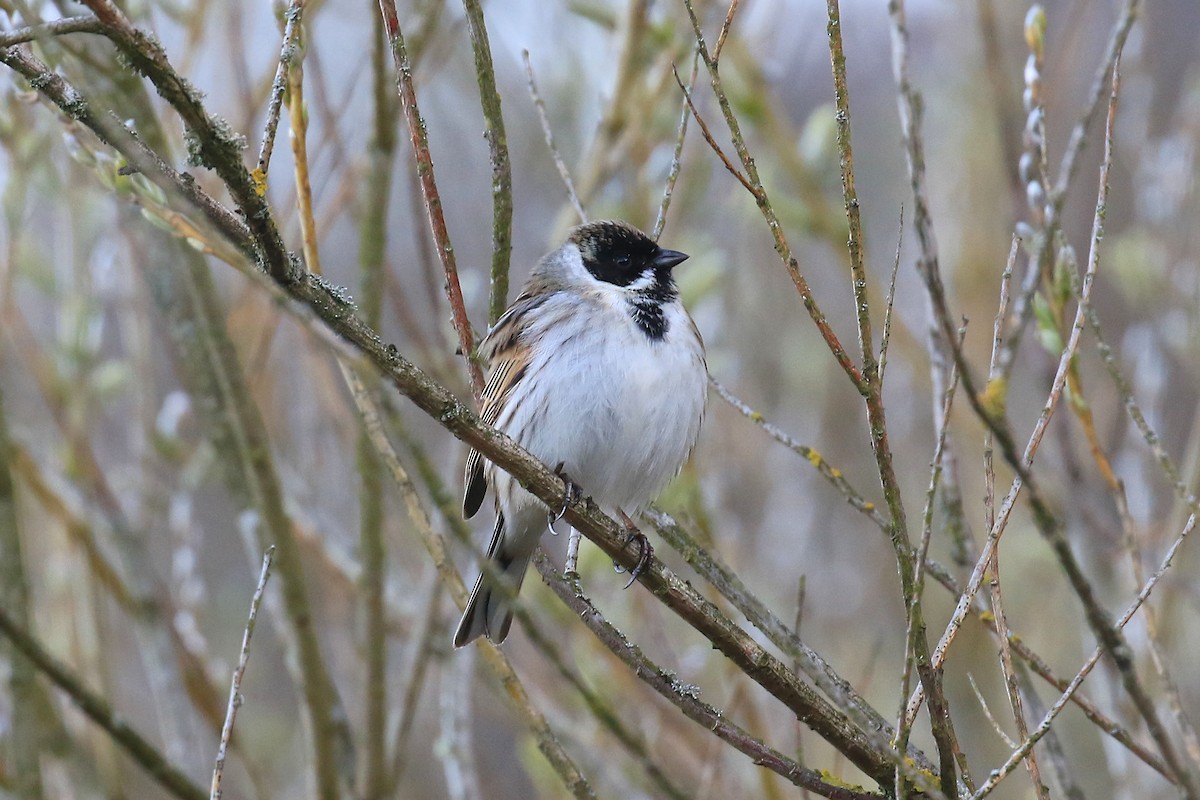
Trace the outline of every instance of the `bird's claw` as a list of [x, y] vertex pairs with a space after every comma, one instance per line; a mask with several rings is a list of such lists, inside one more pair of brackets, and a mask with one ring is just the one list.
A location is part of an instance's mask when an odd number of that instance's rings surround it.
[[[638, 551], [638, 559], [630, 573], [630, 579], [624, 588], [628, 589], [645, 571], [653, 557], [653, 548], [647, 537], [636, 526], [628, 516], [623, 513], [621, 515], [625, 523], [625, 535], [623, 546], [627, 547], [630, 543], [636, 543]], [[614, 563], [615, 572], [621, 573], [625, 571], [621, 564]]]
[[583, 491], [570, 478], [564, 471], [564, 463], [560, 461], [555, 470], [555, 474], [564, 482], [564, 496], [561, 508], [556, 512], [550, 514], [548, 526], [551, 534], [557, 536], [558, 532], [554, 527], [564, 516], [571, 503], [580, 499]]

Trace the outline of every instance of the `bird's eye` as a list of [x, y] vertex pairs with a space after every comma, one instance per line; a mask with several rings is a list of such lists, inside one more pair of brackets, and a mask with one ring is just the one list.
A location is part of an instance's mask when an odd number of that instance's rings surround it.
[[617, 264], [621, 266], [628, 266], [631, 260], [629, 254], [622, 254], [616, 257]]

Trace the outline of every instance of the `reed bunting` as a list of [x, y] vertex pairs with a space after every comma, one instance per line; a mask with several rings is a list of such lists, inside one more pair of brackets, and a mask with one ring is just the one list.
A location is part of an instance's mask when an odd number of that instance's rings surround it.
[[[600, 221], [575, 227], [564, 244], [540, 260], [517, 299], [480, 343], [479, 354], [491, 366], [480, 416], [585, 491], [608, 513], [635, 513], [656, 497], [679, 472], [697, 440], [706, 402], [707, 375], [702, 338], [679, 298], [671, 270], [689, 256], [663, 248], [641, 231], [621, 221]], [[463, 512], [468, 519], [478, 511], [490, 486], [498, 513], [487, 556], [513, 592], [518, 591], [539, 538], [547, 526], [547, 507], [523, 489], [512, 477], [472, 450], [467, 458]], [[453, 639], [458, 648], [483, 635], [500, 643], [509, 631], [514, 612], [486, 570], [478, 579]]]

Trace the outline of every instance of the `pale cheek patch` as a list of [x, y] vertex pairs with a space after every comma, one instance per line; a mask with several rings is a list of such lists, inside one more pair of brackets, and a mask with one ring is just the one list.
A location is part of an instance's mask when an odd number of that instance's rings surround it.
[[644, 292], [648, 291], [654, 287], [656, 279], [653, 270], [647, 269], [635, 280], [625, 287], [625, 291]]

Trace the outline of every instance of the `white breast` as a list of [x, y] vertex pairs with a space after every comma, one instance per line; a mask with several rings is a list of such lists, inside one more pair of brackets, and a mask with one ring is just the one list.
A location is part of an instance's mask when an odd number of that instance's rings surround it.
[[[652, 340], [633, 324], [624, 295], [614, 287], [580, 296], [562, 294], [549, 301], [529, 333], [539, 343], [520, 387], [524, 398], [508, 404], [496, 424], [551, 467], [561, 463], [567, 475], [602, 506], [632, 513], [653, 500], [679, 471], [697, 439], [706, 401], [707, 379], [701, 342], [681, 303], [676, 300], [665, 308], [668, 329], [662, 340]], [[517, 490], [504, 475], [493, 475], [499, 495], [520, 503]]]

